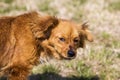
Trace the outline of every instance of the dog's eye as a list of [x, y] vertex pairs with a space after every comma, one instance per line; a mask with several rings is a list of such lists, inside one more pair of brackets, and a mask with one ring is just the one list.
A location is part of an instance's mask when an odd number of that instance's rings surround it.
[[59, 38], [59, 40], [64, 42], [66, 40], [63, 38]]
[[75, 44], [76, 43], [79, 42], [79, 39], [75, 38], [77, 39], [74, 39]]

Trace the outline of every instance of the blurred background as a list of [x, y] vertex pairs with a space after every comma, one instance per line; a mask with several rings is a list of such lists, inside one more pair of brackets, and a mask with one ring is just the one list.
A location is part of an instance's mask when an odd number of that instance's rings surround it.
[[[85, 49], [79, 49], [78, 52], [77, 58], [73, 60], [69, 61], [61, 60], [63, 61], [54, 60], [44, 63], [34, 67], [33, 71], [32, 69], [32, 75], [28, 78], [31, 80], [120, 80], [120, 0], [0, 0], [0, 16], [13, 16], [32, 11], [38, 11], [42, 14], [46, 14], [56, 16], [60, 18], [70, 19], [79, 23], [85, 22], [87, 21], [89, 25], [89, 27], [92, 32], [94, 36], [94, 42], [90, 43], [86, 41], [87, 44]], [[0, 78], [0, 80], [5, 80], [1, 78]]]

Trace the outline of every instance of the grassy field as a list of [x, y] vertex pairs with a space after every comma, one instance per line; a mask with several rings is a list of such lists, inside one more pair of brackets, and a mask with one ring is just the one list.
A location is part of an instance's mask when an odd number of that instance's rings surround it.
[[[44, 14], [47, 14], [56, 16], [60, 18], [62, 18], [71, 19], [79, 23], [83, 22], [88, 21], [88, 22], [90, 26], [89, 27], [91, 30], [94, 36], [94, 42], [90, 43], [88, 41], [86, 47], [83, 51], [83, 49], [78, 49], [78, 54], [76, 58], [76, 59], [68, 61], [64, 60], [61, 61], [57, 60], [52, 60], [34, 67], [33, 71], [32, 69], [32, 74], [29, 78], [29, 80], [120, 80], [120, 0], [0, 0], [0, 16], [9, 15], [17, 15], [26, 12], [34, 10], [37, 10]], [[5, 80], [1, 78], [0, 78], [0, 80]]]

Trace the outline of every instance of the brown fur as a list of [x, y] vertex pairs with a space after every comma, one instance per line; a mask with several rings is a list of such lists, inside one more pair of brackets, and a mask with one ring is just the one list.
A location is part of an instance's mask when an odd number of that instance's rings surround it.
[[[85, 40], [92, 41], [93, 41], [93, 39], [92, 35], [88, 29], [86, 24], [84, 24], [79, 26], [71, 21], [66, 20], [58, 19], [54, 17], [48, 16], [42, 16], [40, 15], [36, 12], [32, 12], [30, 13], [29, 13], [13, 17], [4, 17], [0, 18], [0, 72], [7, 74], [9, 80], [27, 80], [27, 77], [32, 67], [38, 63], [39, 57], [40, 55], [40, 58], [46, 57], [50, 57], [50, 56], [54, 57], [58, 59], [71, 59], [75, 58], [76, 54], [76, 52], [77, 48], [81, 47], [82, 49], [85, 45]], [[68, 51], [71, 50], [75, 53], [75, 54], [73, 57], [69, 57], [68, 55]]]
[[8, 79], [11, 80], [27, 80], [27, 77], [31, 68], [38, 63], [39, 53], [41, 53], [42, 49], [42, 48], [40, 45], [41, 42], [49, 37], [50, 34], [52, 29], [58, 24], [58, 20], [54, 17], [48, 16], [42, 16], [40, 15], [36, 12], [33, 12], [29, 13], [13, 17], [4, 17], [0, 18], [0, 72], [4, 73], [8, 75]]
[[[85, 44], [85, 40], [92, 41], [93, 41], [93, 37], [91, 33], [88, 29], [88, 27], [85, 22], [84, 24], [78, 26], [76, 23], [72, 22], [73, 21], [59, 19], [59, 23], [53, 30], [52, 28], [51, 34], [49, 38], [49, 39], [43, 41], [41, 44], [43, 46], [44, 50], [43, 54], [42, 52], [41, 55], [40, 57], [44, 58], [42, 57], [49, 58], [47, 57], [52, 56], [58, 59], [72, 59], [76, 57], [77, 50], [79, 47], [84, 48]], [[69, 51], [71, 51], [75, 54], [74, 55], [73, 54], [71, 58], [69, 55]]]

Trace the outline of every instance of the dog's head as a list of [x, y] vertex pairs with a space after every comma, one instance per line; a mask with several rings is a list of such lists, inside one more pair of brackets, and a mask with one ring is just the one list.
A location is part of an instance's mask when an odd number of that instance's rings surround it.
[[72, 22], [73, 21], [63, 20], [59, 20], [59, 24], [53, 29], [49, 38], [49, 44], [53, 47], [56, 52], [56, 55], [57, 53], [60, 57], [61, 58], [68, 59], [72, 59], [76, 57], [77, 50], [80, 46], [82, 49], [85, 45], [85, 40], [92, 41], [93, 41], [93, 38], [91, 33], [88, 29], [88, 27], [85, 23], [81, 25], [78, 26], [77, 24]]
[[67, 59], [71, 59], [76, 57], [77, 50], [80, 46], [82, 49], [85, 45], [85, 40], [92, 41], [93, 41], [93, 39], [92, 35], [88, 29], [88, 26], [85, 24], [79, 25], [79, 27], [76, 23], [72, 22], [73, 21], [59, 19], [55, 17], [49, 16], [41, 17], [43, 16], [36, 16], [37, 15], [39, 15], [35, 13], [35, 17], [34, 16], [35, 20], [33, 19], [32, 23], [30, 23], [31, 28], [33, 35], [34, 33], [35, 38], [39, 40], [40, 44], [40, 45], [43, 49], [43, 53], [44, 54], [40, 53], [40, 56], [45, 54], [46, 55], [45, 53], [47, 53], [48, 56], [49, 54], [56, 58], [63, 59], [61, 58]]

